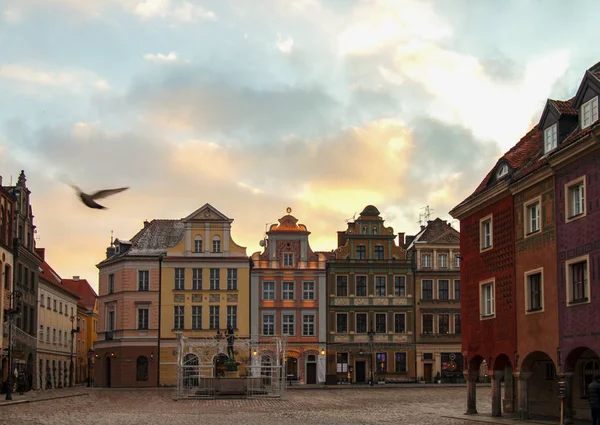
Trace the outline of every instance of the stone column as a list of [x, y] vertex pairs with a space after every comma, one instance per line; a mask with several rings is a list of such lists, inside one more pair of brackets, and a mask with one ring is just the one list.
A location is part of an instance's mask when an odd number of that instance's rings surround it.
[[523, 372], [521, 371], [518, 375], [518, 410], [519, 418], [523, 420], [529, 420], [528, 401], [528, 380], [532, 373], [529, 372]]
[[478, 374], [477, 371], [464, 371], [463, 374], [464, 377], [467, 382], [467, 408], [466, 415], [473, 415], [478, 413], [476, 407], [476, 383]]
[[514, 382], [511, 367], [506, 367], [504, 373], [504, 383], [505, 381], [504, 390], [503, 409], [504, 413], [514, 413], [515, 409], [514, 403], [515, 399], [514, 394]]
[[502, 399], [501, 380], [504, 374], [504, 370], [494, 370], [491, 375], [491, 391], [492, 413], [492, 417], [497, 417], [502, 416]]
[[572, 383], [573, 373], [563, 373], [558, 375], [559, 380], [564, 380], [566, 384], [565, 392], [563, 416], [565, 425], [573, 424], [573, 420], [572, 418], [573, 414], [572, 409]]

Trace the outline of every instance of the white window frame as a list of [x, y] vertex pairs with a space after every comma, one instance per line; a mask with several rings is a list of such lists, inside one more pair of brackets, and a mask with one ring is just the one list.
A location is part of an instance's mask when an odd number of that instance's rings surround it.
[[526, 237], [539, 233], [542, 229], [541, 218], [541, 195], [524, 203], [524, 233]]
[[498, 169], [497, 168], [496, 177], [497, 179], [501, 178], [508, 174], [509, 169], [507, 164], [504, 164], [500, 165]]
[[[375, 279], [374, 285], [375, 297], [387, 297], [388, 293], [388, 287], [387, 276], [385, 275], [376, 275], [374, 281]], [[383, 279], [384, 285], [384, 291], [383, 295], [379, 295], [378, 292], [378, 285], [377, 287], [378, 280], [380, 280]]]
[[194, 240], [194, 253], [202, 253], [204, 248], [203, 244], [203, 240], [202, 237], [198, 236], [196, 236]]
[[[349, 326], [348, 313], [336, 313], [335, 316], [335, 333], [338, 334], [348, 334], [349, 332]], [[346, 317], [346, 328], [344, 332], [340, 332], [340, 329], [338, 329], [338, 317], [340, 317], [342, 316]]]
[[[173, 329], [176, 330], [184, 330], [185, 328], [185, 306], [183, 305], [176, 305], [173, 310], [174, 314], [173, 318], [174, 320], [173, 325], [174, 323]], [[176, 311], [181, 312], [181, 316], [182, 320], [181, 327], [178, 327], [178, 317], [180, 317], [177, 313], [176, 315]]]
[[580, 115], [581, 119], [581, 128], [584, 129], [591, 126], [593, 124], [598, 121], [599, 114], [598, 111], [598, 96], [595, 97], [584, 103], [581, 107], [581, 111]]
[[[263, 312], [262, 315], [262, 334], [268, 336], [270, 336], [275, 335], [276, 323], [276, 316], [275, 312], [271, 311], [267, 311], [269, 312]], [[269, 322], [267, 322], [264, 318], [268, 317], [273, 320], [269, 320]], [[270, 332], [265, 332], [265, 328], [266, 329]]]
[[[359, 312], [354, 314], [354, 325], [355, 333], [360, 334], [367, 334], [369, 326], [368, 323], [368, 313], [364, 312]], [[360, 332], [358, 331], [358, 327], [357, 325], [358, 321], [357, 319], [359, 315], [364, 315], [365, 319], [365, 328], [364, 332]]]
[[460, 254], [460, 253], [456, 253], [454, 256], [454, 268], [460, 268], [461, 259]]
[[[394, 333], [404, 334], [407, 333], [407, 317], [406, 313], [394, 313]], [[396, 317], [398, 316], [404, 316], [404, 332], [397, 332], [396, 327]]]
[[238, 314], [237, 305], [228, 305], [227, 308], [227, 324], [232, 326], [233, 329], [237, 329], [238, 319]]
[[[383, 334], [387, 334], [389, 331], [388, 314], [386, 313], [375, 313], [374, 316], [374, 324], [375, 330], [374, 328], [375, 333]], [[383, 332], [378, 332], [378, 331], [377, 327], [378, 323], [377, 321], [378, 317], [384, 317], [385, 319], [385, 331]]]
[[[137, 290], [140, 291], [149, 291], [150, 289], [150, 271], [148, 270], [138, 270], [138, 286]], [[144, 276], [148, 279], [144, 282], [145, 279], [141, 277]], [[145, 283], [145, 288], [143, 284], [144, 284]]]
[[238, 269], [236, 268], [228, 268], [227, 271], [227, 290], [232, 291], [237, 291], [238, 289]]
[[[150, 328], [150, 307], [147, 303], [143, 305], [138, 305], [136, 309], [136, 321], [137, 329], [139, 330], [148, 331]], [[140, 312], [142, 311], [145, 310], [147, 315], [146, 319], [147, 321], [147, 327], [145, 328], [140, 327]]]
[[[480, 282], [479, 287], [480, 311], [480, 320], [486, 320], [495, 318], [496, 312], [495, 303], [496, 299], [495, 294], [495, 278], [491, 279]], [[491, 295], [491, 299], [488, 299], [487, 295]], [[492, 288], [490, 293], [487, 288]]]
[[[262, 299], [265, 300], [275, 300], [275, 281], [270, 280], [268, 281], [263, 281], [262, 284]], [[268, 293], [271, 297], [265, 297]], [[265, 287], [268, 286], [265, 284], [269, 284], [270, 288]]]
[[[314, 337], [316, 334], [316, 317], [314, 313], [302, 313], [302, 320], [303, 324], [302, 329], [302, 336], [310, 337]], [[312, 332], [309, 331], [312, 329]], [[308, 328], [308, 333], [307, 331]]]
[[[564, 185], [565, 211], [565, 222], [568, 223], [584, 217], [587, 215], [586, 201], [586, 192], [587, 192], [585, 175], [572, 180]], [[574, 195], [577, 194], [578, 196], [579, 205], [576, 207]], [[574, 212], [577, 208], [581, 208], [581, 212], [575, 214]]]
[[212, 253], [221, 253], [221, 241], [220, 236], [217, 235], [213, 237], [212, 242]]
[[[534, 314], [539, 313], [544, 311], [544, 271], [543, 267], [527, 271], [524, 274], [524, 288], [525, 310], [526, 314]], [[531, 281], [530, 276], [536, 275], [540, 273], [540, 307], [534, 310], [532, 309], [531, 290]]]
[[200, 268], [193, 268], [192, 271], [192, 290], [202, 290], [203, 282], [202, 274], [204, 269]]
[[[586, 255], [570, 259], [565, 262], [565, 269], [566, 277], [565, 281], [566, 283], [567, 307], [571, 307], [588, 304], [591, 302], [591, 298], [590, 271], [590, 259], [589, 254]], [[572, 265], [586, 261], [586, 266], [584, 270], [586, 282], [585, 281], [584, 290], [585, 300], [574, 302], [573, 295]]]
[[220, 317], [221, 319], [220, 310], [220, 305], [212, 305], [210, 306], [209, 307], [209, 329], [213, 330], [216, 329], [216, 330], [220, 329]]
[[[364, 275], [356, 275], [355, 278], [354, 292], [355, 296], [360, 297], [366, 297], [369, 295], [368, 290], [368, 276]], [[364, 285], [365, 290], [364, 295], [358, 295], [357, 290], [357, 285], [358, 277], [364, 278], [365, 282], [365, 287]]]
[[[435, 332], [435, 315], [432, 313], [422, 313], [421, 316], [421, 334], [424, 335], [433, 335]], [[429, 332], [425, 333], [424, 328], [424, 317], [427, 316], [431, 316], [431, 332]]]
[[[192, 305], [192, 330], [201, 330], [202, 328], [202, 314], [203, 314], [201, 305]], [[195, 326], [195, 324], [199, 324], [199, 326]], [[195, 323], [199, 320], [199, 323]]]
[[[177, 290], [185, 290], [185, 268], [181, 267], [177, 267], [179, 268], [174, 268], [174, 289]], [[181, 276], [177, 274], [181, 271], [183, 271], [182, 272]], [[177, 284], [181, 282], [181, 285]]]
[[[493, 249], [493, 213], [480, 219], [480, 252], [482, 252]], [[489, 236], [487, 233], [485, 228], [487, 223], [489, 223]], [[489, 238], [489, 245], [488, 242], [488, 236]]]
[[439, 253], [441, 254], [438, 254], [438, 268], [448, 268], [448, 254], [443, 253]]
[[294, 254], [292, 253], [283, 253], [283, 266], [286, 267], [293, 267], [294, 263]]
[[[291, 336], [295, 336], [295, 326], [296, 328], [295, 312], [284, 311], [283, 313], [282, 311], [282, 334], [284, 335]], [[286, 319], [290, 318], [291, 316], [291, 322]], [[291, 328], [291, 333], [290, 331]]]
[[220, 268], [210, 268], [209, 271], [209, 290], [213, 291], [218, 290], [220, 290]]
[[431, 268], [432, 266], [432, 254], [430, 253], [421, 253], [421, 267], [424, 268]]
[[[448, 313], [439, 313], [437, 316], [437, 334], [440, 335], [449, 335], [451, 331], [451, 315]], [[443, 334], [442, 334], [440, 330], [440, 320], [441, 316], [447, 316], [448, 318], [448, 322], [447, 320], [448, 326], [447, 328], [448, 332]]]
[[[451, 294], [451, 280], [449, 279], [438, 279], [437, 282], [437, 300], [448, 301], [452, 299], [450, 296]], [[446, 298], [441, 298], [440, 295], [440, 282], [443, 281], [447, 282], [447, 294]]]
[[282, 300], [295, 300], [295, 281], [291, 280], [286, 280], [282, 281]]
[[315, 300], [315, 281], [304, 281], [302, 282], [303, 288], [303, 294], [302, 299], [304, 300], [308, 300], [310, 301]]
[[558, 138], [557, 135], [557, 131], [558, 123], [554, 123], [554, 124], [548, 127], [544, 131], [544, 153], [546, 154], [551, 151], [557, 147], [557, 142]]
[[[399, 297], [406, 297], [407, 293], [407, 286], [406, 281], [407, 283], [406, 275], [398, 275], [394, 276], [394, 296]], [[400, 283], [400, 285], [397, 284]]]

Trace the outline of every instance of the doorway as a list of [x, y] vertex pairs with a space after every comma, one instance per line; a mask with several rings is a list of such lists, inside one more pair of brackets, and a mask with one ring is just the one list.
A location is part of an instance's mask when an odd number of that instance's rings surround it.
[[430, 363], [426, 363], [422, 366], [424, 366], [424, 378], [425, 382], [431, 382], [432, 380], [432, 366], [434, 366]]
[[364, 361], [356, 361], [355, 366], [355, 382], [358, 383], [365, 383], [366, 381], [366, 361], [362, 360]]
[[317, 378], [316, 380], [317, 372], [316, 362], [311, 362], [306, 364], [306, 384], [316, 384]]
[[111, 386], [111, 361], [110, 357], [106, 357], [105, 364], [105, 373], [106, 381], [105, 379], [106, 385], [106, 387], [110, 388]]

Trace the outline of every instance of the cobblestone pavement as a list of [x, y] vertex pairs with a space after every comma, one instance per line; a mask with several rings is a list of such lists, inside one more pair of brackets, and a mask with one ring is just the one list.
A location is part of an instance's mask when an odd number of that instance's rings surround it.
[[[457, 419], [449, 419], [442, 416], [461, 415], [465, 410], [465, 387], [460, 387], [435, 388], [348, 389], [287, 391], [284, 400], [265, 399], [185, 400], [173, 401], [174, 391], [159, 389], [137, 390], [95, 389], [81, 388], [81, 392], [89, 395], [0, 407], [0, 423], [13, 425], [26, 424], [30, 425], [103, 424], [143, 425], [166, 424], [240, 425], [245, 424], [276, 425], [341, 424], [381, 424], [466, 425], [475, 423]], [[490, 388], [478, 388], [478, 407], [481, 414], [489, 410]]]

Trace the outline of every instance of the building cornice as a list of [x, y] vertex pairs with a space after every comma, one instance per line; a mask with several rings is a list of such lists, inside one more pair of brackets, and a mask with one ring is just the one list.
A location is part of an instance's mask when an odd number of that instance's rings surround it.
[[478, 195], [466, 202], [452, 209], [449, 213], [453, 218], [460, 220], [467, 216], [479, 207], [482, 207], [500, 199], [510, 193], [508, 189], [508, 182], [503, 181], [492, 188]]
[[596, 125], [594, 130], [585, 136], [579, 141], [561, 150], [548, 158], [551, 168], [555, 169], [563, 167], [576, 160], [579, 156], [585, 152], [586, 154], [600, 147], [598, 141], [600, 133], [600, 126]]
[[552, 168], [545, 166], [545, 167], [540, 169], [541, 170], [536, 171], [522, 179], [510, 185], [509, 189], [513, 195], [518, 193], [529, 188], [534, 185], [554, 175]]

